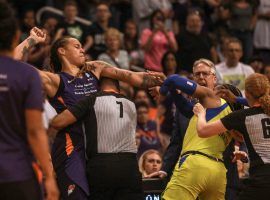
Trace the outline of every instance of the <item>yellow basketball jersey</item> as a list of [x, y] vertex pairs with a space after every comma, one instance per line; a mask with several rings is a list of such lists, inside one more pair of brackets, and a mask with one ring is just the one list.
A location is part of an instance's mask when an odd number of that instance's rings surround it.
[[[183, 143], [183, 146], [181, 154], [182, 154], [188, 151], [199, 151], [205, 153], [214, 157], [222, 159], [222, 154], [227, 146], [231, 140], [231, 135], [227, 132], [207, 138], [201, 138], [198, 136], [196, 127], [197, 123], [197, 116], [194, 115], [191, 119], [187, 128]], [[214, 121], [218, 120], [232, 112], [229, 106], [226, 102], [225, 100], [221, 99], [221, 106], [217, 108], [211, 108], [206, 110], [206, 118], [208, 122]]]

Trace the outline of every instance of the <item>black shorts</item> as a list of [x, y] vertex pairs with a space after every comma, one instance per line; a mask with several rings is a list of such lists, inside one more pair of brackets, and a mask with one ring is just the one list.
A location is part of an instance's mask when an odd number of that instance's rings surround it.
[[95, 156], [88, 161], [87, 168], [87, 176], [89, 184], [90, 190], [90, 200], [106, 200], [110, 199], [121, 200], [125, 199], [132, 200], [139, 200], [143, 199], [142, 184], [142, 176], [138, 169], [136, 154], [130, 153], [120, 153], [116, 154], [99, 154]]
[[24, 181], [9, 182], [5, 183], [0, 183], [0, 199], [3, 200], [40, 200], [42, 199], [42, 195], [41, 188], [36, 178], [32, 178], [32, 179]]

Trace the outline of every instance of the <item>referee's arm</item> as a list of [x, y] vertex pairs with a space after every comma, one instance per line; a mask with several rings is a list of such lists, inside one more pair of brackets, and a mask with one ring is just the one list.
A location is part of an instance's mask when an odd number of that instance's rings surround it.
[[55, 129], [60, 130], [77, 121], [76, 117], [67, 109], [65, 110], [60, 114], [59, 114], [53, 118], [50, 124], [50, 128], [51, 127]]
[[74, 123], [79, 120], [83, 118], [89, 110], [89, 108], [93, 103], [93, 98], [89, 97], [80, 101], [75, 105], [65, 110], [52, 119], [50, 126], [51, 127], [55, 129], [60, 130], [68, 126], [69, 125]]

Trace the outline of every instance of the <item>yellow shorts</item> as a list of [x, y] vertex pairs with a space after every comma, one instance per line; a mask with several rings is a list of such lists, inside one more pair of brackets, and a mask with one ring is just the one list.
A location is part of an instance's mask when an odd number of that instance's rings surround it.
[[196, 200], [197, 196], [201, 200], [224, 200], [225, 196], [226, 184], [226, 169], [223, 163], [212, 160], [202, 155], [195, 154], [197, 155], [190, 155], [186, 156], [180, 159], [182, 163], [179, 168], [179, 161], [176, 165], [171, 179], [163, 193], [162, 198], [164, 200]]

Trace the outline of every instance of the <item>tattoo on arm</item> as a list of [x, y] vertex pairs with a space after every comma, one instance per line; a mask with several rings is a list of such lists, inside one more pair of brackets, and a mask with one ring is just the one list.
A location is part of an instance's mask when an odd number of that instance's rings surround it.
[[24, 56], [27, 52], [28, 54], [29, 48], [30, 48], [35, 45], [35, 40], [32, 38], [31, 38], [27, 39], [28, 48], [27, 45], [26, 47], [25, 45], [22, 51], [22, 55]]
[[144, 74], [143, 77], [142, 84], [141, 82], [141, 87], [147, 89], [147, 88], [160, 85], [160, 81], [155, 78], [156, 77], [149, 75], [151, 74]]

